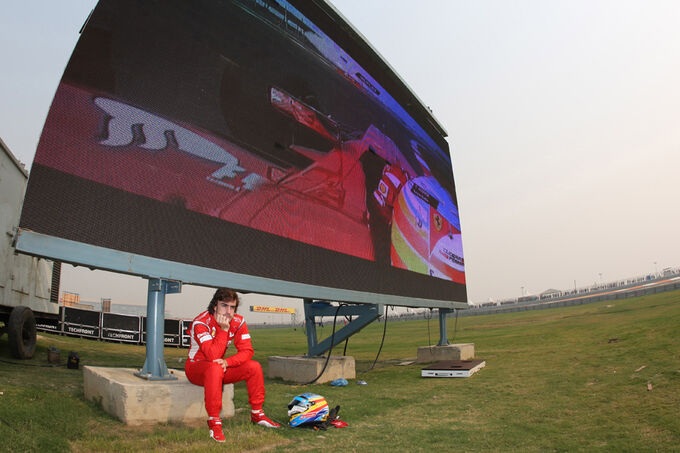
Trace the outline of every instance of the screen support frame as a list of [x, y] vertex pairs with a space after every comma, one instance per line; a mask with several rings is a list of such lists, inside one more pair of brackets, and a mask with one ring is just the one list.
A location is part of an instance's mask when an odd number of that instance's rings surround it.
[[312, 285], [212, 269], [194, 265], [181, 263], [102, 247], [51, 236], [25, 229], [19, 228], [15, 237], [14, 247], [18, 252], [87, 267], [149, 278], [155, 278], [208, 287], [228, 287], [238, 291], [253, 292], [305, 299], [328, 300], [372, 305], [381, 304], [417, 308], [457, 308], [464, 309], [468, 308], [468, 303], [372, 293]]
[[165, 294], [175, 294], [181, 292], [181, 283], [173, 281], [164, 280], [156, 278], [150, 278], [148, 281], [147, 316], [146, 360], [142, 369], [134, 373], [138, 377], [149, 380], [176, 380], [177, 377], [169, 373], [167, 366], [164, 359], [164, 330], [165, 298]]
[[[342, 304], [334, 306], [330, 302], [308, 299], [304, 299], [304, 311], [306, 331], [308, 343], [308, 352], [307, 357], [321, 356], [324, 353], [336, 345], [344, 341], [362, 329], [379, 317], [383, 309], [383, 304], [367, 305], [350, 305]], [[317, 337], [316, 324], [316, 317], [322, 317], [325, 316], [332, 316], [335, 318], [338, 316], [358, 316], [333, 335], [319, 342]]]
[[439, 308], [438, 311], [439, 316], [440, 338], [439, 342], [436, 346], [445, 346], [450, 344], [447, 337], [447, 331], [446, 318], [448, 314], [452, 311], [451, 309]]
[[[341, 343], [381, 316], [383, 305], [379, 304], [366, 306], [341, 304], [333, 305], [329, 302], [304, 299], [304, 311], [308, 350], [307, 357], [321, 356], [335, 346]], [[358, 316], [333, 335], [321, 341], [318, 341], [316, 326], [316, 317], [325, 317], [349, 316]], [[437, 346], [445, 346], [450, 344], [448, 340], [446, 318], [449, 313], [455, 312], [455, 309], [439, 308], [439, 320], [440, 338]]]

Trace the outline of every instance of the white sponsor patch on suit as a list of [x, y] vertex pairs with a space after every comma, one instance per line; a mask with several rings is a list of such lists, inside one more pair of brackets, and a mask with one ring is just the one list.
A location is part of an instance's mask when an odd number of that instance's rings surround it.
[[199, 342], [202, 343], [213, 338], [208, 332], [204, 332], [206, 333], [200, 334], [198, 336]]
[[248, 334], [243, 334], [245, 335], [242, 335], [241, 339], [244, 340], [249, 339], [252, 337]]

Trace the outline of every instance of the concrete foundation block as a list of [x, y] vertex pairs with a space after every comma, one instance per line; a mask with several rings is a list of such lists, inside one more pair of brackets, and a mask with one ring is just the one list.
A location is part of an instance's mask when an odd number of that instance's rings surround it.
[[463, 344], [453, 344], [442, 346], [429, 346], [419, 347], [417, 353], [417, 363], [429, 363], [447, 360], [469, 360], [474, 359], [474, 343], [467, 343]]
[[[87, 399], [100, 402], [105, 411], [129, 425], [153, 424], [171, 421], [177, 421], [189, 424], [205, 423], [207, 415], [204, 405], [204, 388], [189, 382], [183, 371], [171, 370], [178, 380], [158, 381], [151, 381], [134, 376], [135, 369], [84, 366], [84, 392]], [[225, 384], [223, 388], [223, 404], [221, 418], [231, 418], [235, 412], [233, 401], [233, 384]]]
[[[323, 368], [326, 358], [320, 357], [290, 356], [270, 356], [268, 359], [268, 372], [269, 378], [281, 378], [287, 382], [304, 383], [309, 382], [319, 374]], [[331, 356], [328, 364], [322, 376], [318, 379], [317, 383], [325, 383], [339, 378], [350, 379], [356, 379], [355, 365], [355, 361], [353, 357], [349, 356]]]

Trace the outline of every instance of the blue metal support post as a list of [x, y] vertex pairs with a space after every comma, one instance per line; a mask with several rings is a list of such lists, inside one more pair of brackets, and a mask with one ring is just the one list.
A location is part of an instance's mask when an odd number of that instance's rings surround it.
[[146, 352], [146, 359], [143, 368], [139, 372], [135, 373], [139, 377], [150, 380], [174, 380], [178, 378], [169, 374], [164, 358], [164, 325], [165, 295], [175, 293], [181, 292], [181, 283], [153, 278], [148, 280], [147, 315]]
[[311, 351], [315, 349], [317, 345], [317, 335], [316, 328], [315, 317], [312, 313], [312, 309], [313, 299], [304, 299], [304, 315], [306, 332], [307, 336], [309, 356], [311, 356]]
[[446, 318], [447, 314], [453, 310], [444, 308], [438, 308], [439, 314], [440, 338], [439, 342], [437, 346], [445, 346], [449, 344], [447, 337], [447, 333]]
[[[305, 299], [304, 304], [306, 329], [308, 341], [308, 357], [318, 356], [328, 351], [334, 346], [342, 342], [365, 327], [380, 316], [382, 309], [382, 304], [360, 305], [350, 305], [336, 306], [324, 301], [314, 301], [310, 299]], [[337, 313], [337, 317], [352, 316], [358, 316], [342, 328], [336, 331], [332, 338], [332, 346], [330, 336], [319, 343], [317, 339], [316, 325], [315, 318], [318, 316], [335, 317]]]

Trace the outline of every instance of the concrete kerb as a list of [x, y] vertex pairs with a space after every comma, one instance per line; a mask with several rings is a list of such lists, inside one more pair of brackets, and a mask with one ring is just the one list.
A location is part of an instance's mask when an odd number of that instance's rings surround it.
[[475, 354], [474, 349], [474, 343], [465, 343], [461, 344], [453, 344], [442, 346], [427, 346], [419, 347], [417, 351], [417, 363], [429, 363], [447, 360], [469, 360], [474, 359]]
[[[158, 381], [150, 381], [134, 376], [135, 369], [84, 366], [84, 391], [86, 399], [100, 403], [105, 411], [128, 425], [144, 425], [176, 421], [192, 425], [205, 422], [207, 415], [204, 405], [204, 389], [189, 382], [183, 371], [171, 370], [178, 380]], [[222, 419], [232, 417], [235, 413], [233, 398], [233, 384], [225, 384], [223, 388], [223, 406], [221, 414]]]
[[[326, 361], [326, 357], [286, 356], [270, 356], [268, 359], [268, 374], [269, 378], [281, 378], [285, 381], [296, 383], [305, 383], [309, 382], [318, 376], [322, 369]], [[355, 359], [351, 356], [331, 356], [328, 364], [321, 377], [315, 382], [320, 383], [325, 383], [339, 378], [350, 379], [356, 379], [355, 364]]]

